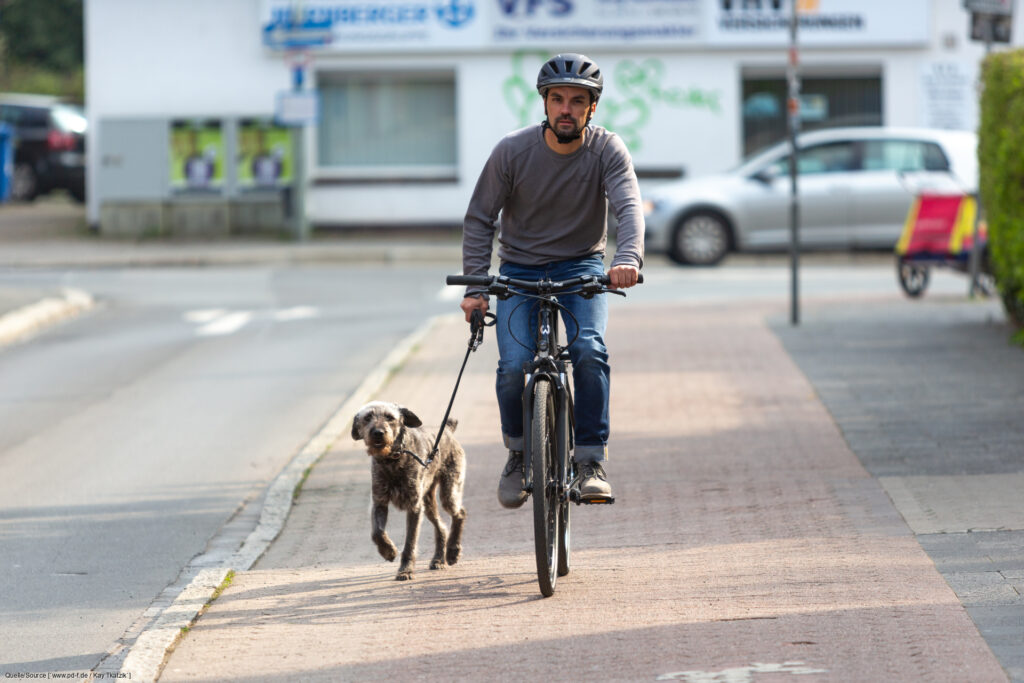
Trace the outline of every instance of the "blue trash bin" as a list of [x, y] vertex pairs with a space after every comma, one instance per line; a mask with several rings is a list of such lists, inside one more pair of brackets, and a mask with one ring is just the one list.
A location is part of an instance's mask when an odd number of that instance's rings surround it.
[[0, 202], [4, 202], [9, 201], [11, 189], [11, 183], [13, 172], [13, 150], [14, 144], [12, 128], [7, 123], [0, 122]]

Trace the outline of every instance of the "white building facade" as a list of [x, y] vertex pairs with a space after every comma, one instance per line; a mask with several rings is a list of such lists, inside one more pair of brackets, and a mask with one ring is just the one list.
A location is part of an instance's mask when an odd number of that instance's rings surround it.
[[[594, 121], [620, 134], [629, 146], [642, 185], [723, 170], [784, 134], [790, 2], [800, 6], [799, 50], [804, 126], [889, 125], [974, 129], [977, 123], [977, 76], [985, 45], [969, 39], [970, 12], [957, 0], [243, 0], [85, 0], [90, 223], [135, 222], [119, 232], [146, 232], [144, 210], [171, 205], [217, 208], [221, 217], [246, 213], [223, 206], [251, 204], [250, 213], [292, 196], [297, 178], [303, 178], [305, 216], [316, 227], [458, 226], [480, 170], [496, 140], [509, 131], [541, 120], [544, 112], [533, 83], [544, 59], [558, 52], [584, 52], [601, 66], [607, 86]], [[286, 105], [310, 101], [292, 97], [294, 65], [304, 65], [302, 89], [316, 96], [301, 150], [288, 149], [287, 132], [275, 119]], [[1020, 43], [1019, 16], [1012, 35]]]

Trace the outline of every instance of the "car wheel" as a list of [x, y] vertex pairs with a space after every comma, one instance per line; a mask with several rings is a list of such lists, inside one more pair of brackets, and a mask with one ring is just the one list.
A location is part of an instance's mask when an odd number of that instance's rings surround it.
[[729, 251], [730, 243], [730, 227], [723, 217], [715, 213], [703, 211], [687, 215], [677, 224], [673, 232], [669, 256], [676, 262], [681, 264], [710, 266], [719, 263]]
[[31, 201], [35, 199], [38, 194], [38, 179], [34, 170], [30, 164], [26, 163], [17, 163], [14, 168], [11, 180], [11, 199], [17, 201]]

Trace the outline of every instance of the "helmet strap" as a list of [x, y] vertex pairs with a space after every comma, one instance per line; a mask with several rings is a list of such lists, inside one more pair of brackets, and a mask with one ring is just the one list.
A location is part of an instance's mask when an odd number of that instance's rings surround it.
[[555, 129], [551, 127], [546, 117], [542, 123], [542, 129], [548, 129], [554, 134], [558, 143], [563, 144], [568, 144], [581, 138], [582, 134], [582, 129], [578, 129], [575, 133], [568, 135], [559, 134]]

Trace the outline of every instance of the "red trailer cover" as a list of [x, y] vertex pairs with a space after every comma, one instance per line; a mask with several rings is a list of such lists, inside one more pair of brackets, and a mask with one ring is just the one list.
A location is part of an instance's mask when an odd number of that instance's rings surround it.
[[[967, 257], [973, 245], [974, 226], [977, 208], [976, 200], [970, 195], [931, 195], [925, 194], [917, 197], [911, 207], [901, 236], [896, 246], [896, 254], [903, 256]], [[986, 226], [983, 221], [979, 226], [979, 239], [984, 244], [986, 237]]]

